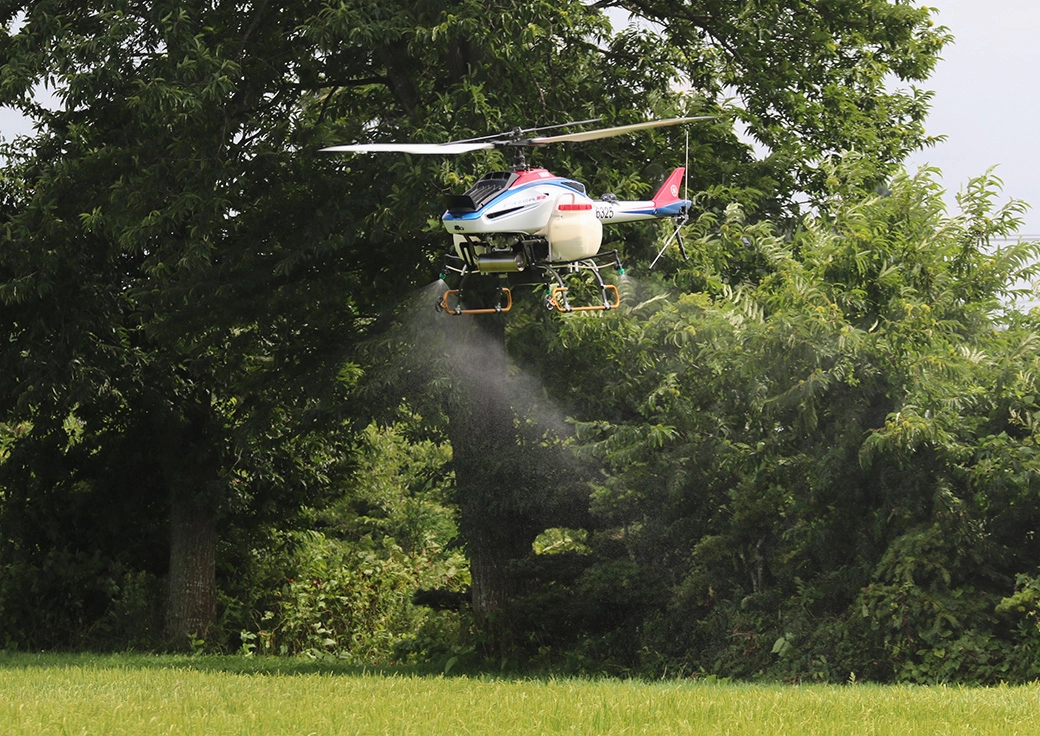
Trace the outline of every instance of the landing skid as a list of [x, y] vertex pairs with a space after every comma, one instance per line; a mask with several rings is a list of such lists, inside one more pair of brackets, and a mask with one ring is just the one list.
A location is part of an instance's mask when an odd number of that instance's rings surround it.
[[[522, 270], [504, 271], [495, 270], [485, 271], [478, 266], [489, 263], [487, 255], [478, 263], [473, 259], [450, 254], [442, 270], [442, 278], [457, 277], [458, 288], [448, 288], [437, 301], [436, 308], [452, 316], [467, 315], [498, 314], [510, 311], [513, 302], [511, 290], [502, 284], [543, 284], [545, 288], [545, 307], [564, 313], [610, 310], [620, 307], [620, 295], [617, 287], [604, 281], [601, 270], [609, 268], [620, 274], [624, 273], [616, 249], [587, 258], [568, 261], [552, 261], [542, 260], [529, 263]], [[467, 284], [473, 276], [497, 275], [500, 280], [492, 296], [487, 289], [467, 289]], [[593, 300], [592, 304], [574, 304], [574, 291], [582, 291], [582, 296]], [[494, 251], [494, 264], [513, 259], [501, 254], [509, 251]], [[592, 275], [579, 289], [574, 290], [576, 277]]]
[[[620, 307], [620, 295], [616, 285], [605, 283], [600, 272], [602, 268], [610, 268], [620, 273], [624, 272], [617, 255], [617, 251], [611, 251], [592, 258], [562, 263], [546, 264], [542, 266], [544, 272], [554, 280], [555, 284], [549, 282], [545, 303], [546, 307], [564, 313], [611, 310]], [[568, 295], [570, 289], [563, 276], [577, 272], [588, 273], [593, 276], [592, 292], [598, 292], [599, 303], [575, 306], [571, 304]]]
[[460, 284], [460, 289], [447, 289], [435, 307], [439, 310], [453, 316], [504, 313], [510, 311], [512, 304], [512, 297], [510, 289], [501, 285], [497, 286], [497, 302], [492, 306], [488, 307], [468, 308], [464, 306], [463, 297], [463, 290]]

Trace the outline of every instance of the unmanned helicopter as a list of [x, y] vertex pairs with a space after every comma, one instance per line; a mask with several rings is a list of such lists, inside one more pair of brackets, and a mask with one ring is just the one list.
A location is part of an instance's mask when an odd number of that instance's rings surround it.
[[[514, 149], [514, 159], [510, 171], [487, 173], [462, 195], [449, 195], [441, 222], [453, 239], [441, 277], [451, 274], [458, 278], [458, 288], [447, 289], [436, 305], [449, 315], [507, 313], [512, 305], [512, 292], [501, 283], [542, 283], [546, 286], [545, 307], [565, 313], [614, 309], [621, 304], [617, 287], [603, 280], [602, 268], [625, 273], [616, 250], [601, 252], [603, 225], [655, 219], [674, 219], [677, 224], [673, 237], [679, 240], [679, 228], [687, 221], [692, 201], [680, 195], [686, 167], [675, 168], [650, 200], [624, 201], [609, 193], [594, 201], [582, 183], [527, 164], [524, 149], [556, 143], [588, 141], [649, 129], [704, 120], [712, 116], [675, 118], [547, 136], [532, 134], [551, 129], [598, 123], [596, 119], [538, 128], [518, 129], [506, 133], [444, 143], [374, 143], [332, 146], [321, 150], [328, 152], [380, 153], [393, 152], [427, 155], [450, 155], [495, 148]], [[467, 306], [463, 298], [465, 283], [471, 275], [495, 275], [501, 277], [493, 306]], [[591, 275], [592, 292], [599, 302], [575, 307], [568, 298], [568, 274]]]

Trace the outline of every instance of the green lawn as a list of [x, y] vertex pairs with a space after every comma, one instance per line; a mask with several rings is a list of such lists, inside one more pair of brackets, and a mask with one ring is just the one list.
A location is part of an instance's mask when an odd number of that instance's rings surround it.
[[230, 734], [628, 734], [1013, 734], [1040, 734], [1040, 685], [998, 688], [843, 686], [789, 686], [718, 684], [678, 681], [652, 683], [612, 680], [529, 680], [360, 673], [290, 660], [200, 657], [0, 655], [0, 734], [188, 734], [192, 736]]

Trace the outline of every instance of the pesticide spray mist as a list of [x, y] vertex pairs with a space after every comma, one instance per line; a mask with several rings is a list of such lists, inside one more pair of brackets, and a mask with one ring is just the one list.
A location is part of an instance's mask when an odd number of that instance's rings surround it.
[[517, 589], [512, 561], [530, 556], [533, 541], [547, 528], [568, 525], [561, 510], [588, 508], [578, 496], [587, 488], [580, 480], [579, 465], [563, 445], [548, 438], [566, 436], [570, 427], [537, 378], [511, 364], [505, 350], [506, 323], [514, 314], [452, 315], [433, 309], [448, 287], [437, 281], [417, 291], [402, 313], [399, 364], [392, 368], [404, 388], [430, 399], [447, 414], [462, 532], [470, 560], [474, 611], [480, 615], [504, 608]]

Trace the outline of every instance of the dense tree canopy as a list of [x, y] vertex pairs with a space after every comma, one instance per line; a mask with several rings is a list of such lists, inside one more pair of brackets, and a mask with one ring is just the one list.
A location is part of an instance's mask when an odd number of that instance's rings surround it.
[[[591, 381], [558, 381], [553, 387], [577, 418], [580, 446], [607, 466], [591, 497], [599, 540], [573, 590], [580, 595], [609, 593], [629, 605], [628, 636], [607, 640], [615, 649], [627, 640], [633, 659], [650, 652], [693, 670], [842, 679], [852, 673], [875, 678], [990, 680], [1035, 676], [1036, 631], [1031, 622], [1006, 616], [1017, 578], [1034, 570], [1037, 479], [1031, 418], [1035, 401], [1036, 324], [1011, 306], [1016, 284], [1035, 276], [1036, 244], [993, 247], [992, 239], [1014, 231], [1022, 205], [994, 206], [998, 186], [988, 178], [972, 182], [962, 199], [965, 215], [950, 218], [929, 173], [897, 176], [884, 196], [838, 194], [792, 238], [781, 238], [768, 223], [750, 223], [731, 210], [728, 235], [756, 251], [762, 263], [759, 281], [733, 285], [710, 270], [710, 252], [727, 246], [714, 236], [699, 241], [700, 264], [680, 267], [674, 285], [698, 284], [692, 293], [661, 292], [602, 320], [569, 321], [560, 328], [543, 370], [547, 380], [581, 373]], [[826, 169], [835, 189], [860, 189], [862, 160]]]
[[[0, 190], [0, 314], [9, 335], [0, 354], [0, 639], [11, 646], [156, 645], [155, 598], [164, 598], [166, 637], [182, 646], [189, 636], [229, 641], [217, 618], [269, 643], [339, 651], [350, 636], [317, 638], [327, 602], [350, 598], [394, 623], [393, 641], [420, 616], [396, 599], [411, 585], [461, 587], [448, 539], [458, 529], [471, 565], [474, 609], [501, 624], [489, 643], [496, 655], [566, 656], [575, 666], [826, 678], [995, 679], [1034, 676], [1036, 593], [1035, 320], [1012, 307], [1012, 286], [1032, 274], [1033, 246], [995, 246], [1015, 229], [1018, 204], [998, 209], [996, 182], [984, 177], [966, 188], [960, 217], [947, 214], [929, 173], [902, 174], [902, 156], [923, 144], [928, 94], [919, 90], [948, 37], [925, 10], [902, 1], [498, 2], [87, 3], [47, 0], [0, 4], [0, 100], [33, 118], [37, 134], [7, 144]], [[642, 268], [661, 245], [652, 225], [609, 233], [636, 276], [621, 282], [623, 309], [558, 319], [520, 295], [507, 320], [465, 320], [433, 315], [422, 287], [433, 279], [445, 239], [436, 222], [440, 197], [507, 163], [497, 150], [453, 159], [321, 155], [322, 145], [359, 141], [441, 141], [598, 116], [608, 125], [676, 114], [715, 114], [709, 123], [533, 152], [534, 162], [585, 180], [593, 191], [641, 199], [666, 169], [688, 158], [694, 215], [684, 232], [689, 260], [667, 257], [653, 274]], [[418, 465], [373, 467], [371, 420], [398, 420], [404, 403], [410, 424], [383, 447], [411, 440]], [[422, 451], [431, 437], [452, 443], [450, 468]], [[638, 23], [611, 28], [606, 9], [631, 12]], [[401, 488], [374, 493], [372, 479], [399, 475]], [[338, 620], [375, 622], [339, 605]], [[737, 135], [738, 125], [764, 146], [756, 152]], [[55, 91], [56, 104], [38, 102], [40, 85]]]
[[[200, 5], [30, 3], [18, 31], [4, 41], [5, 99], [19, 103], [38, 121], [38, 136], [10, 147], [6, 178], [3, 321], [10, 326], [3, 394], [9, 419], [26, 422], [27, 431], [5, 464], [8, 518], [27, 525], [21, 556], [80, 555], [100, 545], [126, 562], [124, 531], [114, 528], [114, 539], [70, 539], [44, 522], [65, 507], [62, 497], [83, 496], [83, 505], [124, 508], [103, 513], [112, 523], [137, 529], [146, 548], [170, 538], [169, 566], [152, 561], [151, 572], [168, 574], [167, 628], [174, 638], [207, 630], [216, 615], [214, 580], [218, 523], [263, 517], [319, 492], [344, 454], [334, 426], [316, 424], [315, 401], [332, 392], [358, 309], [353, 273], [341, 265], [351, 241], [329, 233], [352, 230], [333, 214], [316, 221], [312, 208], [338, 193], [294, 154], [314, 138], [301, 131], [299, 78], [314, 52], [295, 45], [294, 29], [306, 17], [281, 10], [212, 8]], [[57, 111], [39, 108], [30, 94], [41, 81], [54, 85], [61, 104]], [[150, 530], [165, 515], [170, 535]], [[9, 3], [8, 18], [21, 8]]]
[[929, 76], [942, 46], [950, 39], [945, 29], [934, 26], [929, 9], [901, 0], [828, 0], [810, 3], [799, 0], [709, 0], [690, 4], [652, 0], [603, 0], [597, 5], [623, 8], [654, 23], [655, 31], [662, 34], [682, 76], [693, 88], [714, 97], [735, 95], [740, 116], [748, 131], [772, 153], [763, 163], [784, 193], [797, 189], [814, 195], [826, 191], [816, 166], [822, 157], [853, 149], [868, 158], [876, 168], [875, 178], [879, 181], [910, 152], [931, 141], [924, 133], [923, 122], [930, 94], [915, 85]]

